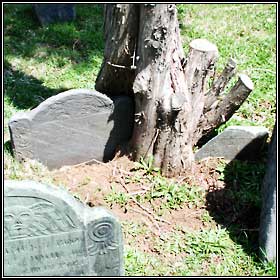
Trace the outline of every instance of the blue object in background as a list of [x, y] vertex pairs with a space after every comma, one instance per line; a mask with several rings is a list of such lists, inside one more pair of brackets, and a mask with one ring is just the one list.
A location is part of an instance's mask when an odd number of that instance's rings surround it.
[[74, 4], [33, 4], [34, 9], [37, 16], [42, 26], [44, 26], [52, 23], [65, 22], [73, 21], [75, 19], [76, 15]]

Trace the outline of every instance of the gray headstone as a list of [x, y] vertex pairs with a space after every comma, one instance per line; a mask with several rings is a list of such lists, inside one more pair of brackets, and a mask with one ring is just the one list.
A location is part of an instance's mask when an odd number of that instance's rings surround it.
[[277, 233], [276, 226], [276, 183], [277, 185], [276, 164], [277, 159], [276, 156], [277, 149], [276, 142], [276, 125], [275, 125], [268, 153], [268, 159], [266, 172], [263, 183], [262, 196], [262, 208], [260, 221], [259, 242], [261, 254], [262, 257], [267, 260], [270, 261], [276, 260], [276, 249], [277, 245], [276, 242], [277, 238], [276, 233]]
[[123, 263], [123, 244], [120, 224], [116, 219], [107, 209], [100, 207], [90, 208], [77, 200], [65, 190], [53, 186], [49, 186], [31, 181], [14, 181], [6, 180], [4, 184], [4, 272], [4, 276], [124, 276]]
[[14, 154], [18, 160], [26, 158], [35, 159], [46, 165], [49, 169], [58, 168], [64, 165], [72, 165], [87, 161], [94, 159], [101, 161], [107, 161], [112, 159], [115, 153], [116, 147], [124, 143], [130, 139], [133, 127], [133, 102], [131, 98], [125, 96], [117, 97], [112, 99], [96, 91], [81, 89], [67, 91], [51, 97], [46, 100], [34, 109], [28, 112], [21, 112], [14, 115], [9, 122], [9, 127]]
[[195, 153], [195, 160], [200, 160], [204, 158], [211, 157], [222, 157], [228, 160], [238, 159], [241, 160], [256, 160], [261, 154], [262, 149], [266, 141], [268, 135], [268, 131], [265, 127], [255, 126], [229, 126], [221, 133], [209, 141]]
[[37, 16], [42, 26], [47, 25], [52, 23], [67, 22], [72, 21], [75, 19], [76, 15], [74, 4], [33, 4], [34, 9]]

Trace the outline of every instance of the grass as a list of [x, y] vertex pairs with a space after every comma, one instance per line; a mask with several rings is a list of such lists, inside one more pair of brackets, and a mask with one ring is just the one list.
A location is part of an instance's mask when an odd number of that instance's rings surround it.
[[[125, 251], [127, 261], [125, 268], [127, 276], [139, 276], [143, 275], [156, 276], [164, 276], [168, 275], [173, 276], [179, 275], [198, 276], [207, 276], [211, 275], [224, 276], [252, 276], [275, 275], [275, 266], [271, 263], [262, 263], [255, 254], [250, 256], [243, 250], [242, 245], [237, 245], [229, 236], [229, 232], [225, 229], [218, 226], [214, 228], [190, 233], [181, 233], [175, 232], [154, 241], [154, 248], [153, 250], [156, 254], [150, 252], [144, 254], [139, 250], [135, 244], [128, 244]], [[159, 257], [162, 254], [166, 258], [160, 260]]]
[[[54, 24], [44, 28], [40, 26], [33, 13], [31, 4], [4, 4], [4, 142], [4, 179], [30, 179], [44, 183], [53, 183], [52, 174], [42, 165], [35, 161], [19, 162], [12, 156], [7, 125], [10, 118], [15, 112], [30, 110], [47, 98], [65, 90], [76, 88], [93, 88], [102, 61], [104, 45], [102, 26], [103, 14], [101, 5], [87, 4], [76, 4], [77, 18], [73, 23]], [[219, 165], [220, 180], [226, 183], [225, 190], [216, 192], [228, 201], [234, 202], [235, 208], [223, 208], [222, 214], [217, 209], [205, 210], [201, 219], [212, 226], [201, 231], [187, 232], [180, 228], [161, 238], [149, 237], [153, 245], [153, 251], [146, 252], [137, 246], [138, 237], [150, 235], [149, 229], [143, 225], [132, 222], [123, 224], [124, 237], [134, 241], [125, 244], [125, 268], [127, 276], [193, 275], [230, 276], [276, 276], [276, 263], [263, 263], [258, 257], [255, 246], [257, 235], [242, 229], [243, 224], [235, 222], [228, 226], [235, 214], [250, 209], [259, 211], [260, 207], [259, 193], [264, 172], [264, 162], [254, 163], [236, 161], [229, 165], [225, 161]], [[217, 67], [217, 72], [221, 72], [228, 58], [232, 57], [236, 59], [239, 73], [246, 73], [254, 83], [254, 90], [240, 108], [229, 121], [218, 129], [218, 133], [230, 125], [264, 125], [272, 132], [276, 110], [276, 4], [178, 4], [178, 16], [186, 54], [190, 41], [197, 38], [205, 38], [218, 46], [220, 56]], [[129, 180], [140, 183], [144, 181], [154, 187], [142, 197], [136, 197], [141, 203], [163, 201], [153, 210], [158, 213], [187, 206], [200, 208], [204, 198], [209, 202], [214, 198], [204, 192], [199, 186], [191, 186], [168, 180], [160, 175], [160, 171], [154, 168], [151, 159], [146, 162], [142, 160], [136, 165], [137, 172]], [[125, 208], [131, 198], [127, 195], [117, 192], [112, 186], [112, 192], [106, 198], [108, 203], [118, 203]], [[89, 179], [85, 178], [84, 185]]]
[[253, 203], [257, 207], [261, 208], [261, 203], [259, 193], [261, 191], [259, 182], [261, 181], [264, 176], [265, 172], [266, 164], [263, 162], [250, 162], [234, 160], [228, 164], [222, 163], [217, 169], [221, 174], [220, 180], [224, 181], [228, 185], [229, 191], [229, 196], [236, 199], [240, 205], [245, 205], [248, 203]]
[[111, 187], [112, 191], [110, 193], [105, 196], [105, 201], [110, 204], [112, 205], [115, 204], [119, 204], [120, 206], [125, 208], [128, 203], [130, 198], [129, 195], [125, 194], [126, 193], [116, 191], [114, 187], [114, 186]]

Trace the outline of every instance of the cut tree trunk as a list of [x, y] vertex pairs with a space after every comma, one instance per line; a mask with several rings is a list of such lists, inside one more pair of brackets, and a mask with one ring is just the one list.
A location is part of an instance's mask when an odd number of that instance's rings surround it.
[[[237, 83], [228, 94], [223, 93], [226, 85], [235, 73], [236, 64], [231, 58], [224, 70], [211, 87], [207, 88], [209, 80], [214, 75], [216, 62], [218, 58], [218, 51], [215, 45], [204, 39], [196, 39], [191, 42], [189, 54], [185, 57], [182, 45], [177, 17], [176, 5], [172, 4], [108, 4], [105, 8], [106, 19], [105, 24], [105, 46], [104, 61], [96, 82], [96, 89], [108, 95], [125, 94], [133, 96], [135, 103], [135, 120], [133, 134], [130, 145], [135, 160], [154, 156], [154, 166], [160, 167], [165, 176], [176, 176], [192, 165], [194, 159], [193, 148], [200, 139], [212, 131], [231, 117], [244, 101], [253, 88], [251, 80], [246, 75], [241, 75]], [[130, 28], [126, 25], [131, 22]]]

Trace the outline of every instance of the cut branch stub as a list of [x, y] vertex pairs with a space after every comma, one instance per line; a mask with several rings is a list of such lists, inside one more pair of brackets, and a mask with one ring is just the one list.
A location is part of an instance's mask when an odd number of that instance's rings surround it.
[[236, 72], [236, 62], [231, 58], [230, 58], [225, 67], [223, 71], [216, 81], [213, 82], [212, 86], [208, 92], [206, 94], [206, 98], [204, 106], [204, 113], [205, 113], [215, 106], [215, 102], [219, 101], [219, 97], [223, 92], [227, 84], [234, 75]]
[[238, 109], [243, 103], [249, 95], [253, 89], [253, 83], [249, 77], [244, 74], [240, 74], [238, 80], [232, 88], [229, 93], [225, 95], [223, 99], [222, 99], [210, 110], [207, 113], [203, 114], [197, 129], [196, 133], [196, 137], [194, 144], [196, 144], [199, 139], [203, 137], [207, 138], [208, 135], [216, 128], [227, 121]]
[[196, 94], [204, 93], [206, 87], [207, 79], [211, 73], [218, 58], [218, 51], [217, 46], [205, 39], [195, 39], [189, 44], [190, 49], [187, 58], [187, 63], [185, 69], [185, 75], [188, 87], [188, 91], [192, 94], [193, 98], [196, 98]]
[[209, 79], [213, 72], [214, 67], [216, 62], [218, 58], [218, 51], [217, 46], [205, 39], [194, 39], [190, 44], [190, 49], [187, 57], [187, 61], [186, 66], [184, 70], [187, 84], [187, 88], [186, 93], [189, 97], [191, 101], [192, 111], [192, 119], [190, 123], [190, 130], [194, 132], [201, 116], [203, 112], [204, 104], [204, 96], [206, 92], [206, 86]]
[[246, 75], [244, 74], [240, 74], [239, 77], [238, 81], [236, 83], [230, 91], [221, 101], [217, 106], [215, 110], [216, 112], [216, 116], [212, 119], [214, 120], [221, 119], [222, 122], [219, 125], [227, 121], [243, 103], [253, 89], [253, 83], [250, 78]]

